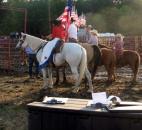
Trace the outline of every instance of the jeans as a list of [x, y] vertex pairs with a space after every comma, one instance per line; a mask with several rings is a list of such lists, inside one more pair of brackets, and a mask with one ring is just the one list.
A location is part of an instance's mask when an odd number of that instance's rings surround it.
[[39, 64], [36, 57], [36, 54], [30, 54], [28, 55], [29, 59], [28, 57], [29, 63], [29, 76], [32, 77], [33, 75], [33, 65], [35, 65], [35, 75], [38, 76], [39, 72]]

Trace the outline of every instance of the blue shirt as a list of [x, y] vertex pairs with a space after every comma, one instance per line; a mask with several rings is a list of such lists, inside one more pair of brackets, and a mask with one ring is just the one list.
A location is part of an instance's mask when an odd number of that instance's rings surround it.
[[26, 47], [25, 50], [26, 53], [29, 54], [36, 54], [30, 47]]

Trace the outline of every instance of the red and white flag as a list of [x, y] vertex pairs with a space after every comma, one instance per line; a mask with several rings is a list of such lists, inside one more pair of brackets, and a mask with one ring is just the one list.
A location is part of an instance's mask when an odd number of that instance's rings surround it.
[[79, 19], [80, 25], [86, 25], [86, 18], [84, 14], [83, 13], [80, 17], [79, 15]]
[[70, 23], [70, 19], [71, 13], [70, 15], [71, 11], [70, 13], [71, 8], [68, 6], [66, 6], [63, 13], [56, 19], [61, 20], [62, 24], [65, 26], [66, 32], [66, 41], [68, 37], [67, 35], [68, 33], [67, 34]]

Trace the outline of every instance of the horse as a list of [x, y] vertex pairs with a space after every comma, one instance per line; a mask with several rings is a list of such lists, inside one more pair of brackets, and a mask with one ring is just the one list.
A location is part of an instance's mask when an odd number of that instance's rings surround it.
[[[87, 57], [86, 50], [80, 45], [76, 43], [64, 43], [62, 47], [61, 48], [60, 52], [56, 53], [53, 54], [53, 59], [52, 59], [55, 66], [62, 66], [66, 61], [69, 65], [76, 81], [75, 84], [75, 86], [73, 86], [73, 92], [78, 92], [80, 88], [79, 86], [84, 75], [84, 73], [88, 81], [89, 87], [88, 92], [92, 92], [93, 90], [92, 80], [91, 79], [91, 75], [87, 67]], [[44, 40], [34, 36], [28, 35], [30, 34], [21, 33], [21, 37], [20, 37], [18, 42], [16, 46], [16, 48], [25, 48], [28, 46], [35, 52], [37, 52], [37, 59], [40, 65], [42, 63], [42, 59], [46, 57], [43, 57], [43, 52], [46, 52], [47, 50], [45, 49], [48, 44], [48, 46], [52, 44], [50, 41], [47, 45], [46, 43], [48, 42]], [[45, 66], [41, 68], [41, 69], [43, 76], [43, 82], [44, 80], [43, 88], [47, 88], [48, 87], [53, 88], [52, 69], [51, 64], [48, 65], [48, 66], [45, 67]], [[46, 68], [47, 67], [48, 73], [49, 82], [48, 80], [47, 82], [46, 72]], [[60, 39], [56, 38], [55, 37], [54, 42], [56, 42]], [[43, 48], [42, 46], [45, 44], [46, 44]], [[79, 68], [79, 73], [78, 71]]]
[[[109, 48], [102, 48], [105, 47], [101, 44], [99, 44], [99, 47], [95, 45], [93, 45], [86, 43], [78, 43], [86, 49], [87, 53], [87, 62], [89, 67], [90, 73], [91, 71], [92, 81], [95, 76], [98, 66], [100, 66], [104, 65], [105, 68], [107, 72], [108, 78], [107, 82], [111, 82], [115, 81], [116, 76], [115, 75], [115, 69], [116, 61], [116, 57], [113, 51]], [[59, 82], [59, 72], [57, 69], [56, 73], [57, 71], [56, 84], [60, 83]], [[63, 82], [66, 82], [66, 75], [64, 69], [63, 72]], [[101, 49], [99, 48], [101, 45]]]
[[[111, 49], [103, 48], [100, 49], [98, 46], [89, 44], [87, 43], [80, 43], [80, 45], [84, 47], [86, 49], [87, 53], [88, 62], [89, 68], [92, 73], [92, 81], [96, 73], [98, 66], [100, 66], [104, 65], [106, 70], [107, 70], [108, 76], [108, 82], [111, 82], [115, 80], [115, 68], [116, 58], [114, 53]], [[94, 48], [92, 51], [92, 47]], [[94, 59], [95, 61], [95, 62], [93, 61]]]
[[[133, 76], [132, 81], [135, 82], [136, 82], [136, 80], [139, 68], [140, 62], [140, 56], [138, 52], [137, 51], [129, 50], [125, 50], [124, 48], [123, 53], [118, 59], [117, 54], [116, 56], [114, 51], [113, 56], [112, 58], [112, 55], [108, 54], [109, 52], [110, 54], [110, 51], [113, 51], [111, 48], [104, 45], [100, 45], [101, 49], [106, 49], [111, 50], [109, 51], [105, 54], [106, 55], [102, 55], [102, 59], [103, 58], [105, 62], [102, 63], [104, 64], [102, 65], [107, 66], [107, 62], [110, 62], [110, 60], [113, 60], [116, 65], [115, 66], [116, 68], [120, 68], [125, 66], [129, 66], [131, 69], [133, 73]], [[111, 66], [108, 73], [112, 73], [110, 74], [115, 77], [114, 72], [110, 71], [112, 68]]]
[[[87, 62], [89, 70], [91, 73], [92, 81], [94, 77], [98, 66], [100, 64], [101, 56], [101, 52], [99, 47], [95, 45], [93, 45], [86, 43], [79, 43], [82, 47], [86, 49], [87, 53]], [[57, 69], [56, 69], [56, 80], [55, 84], [58, 84], [59, 82], [59, 76], [60, 78], [59, 74], [59, 70]], [[64, 69], [66, 66], [67, 65], [63, 66], [63, 71], [62, 69], [63, 75], [63, 82], [66, 82], [66, 76], [65, 69]], [[92, 71], [93, 70], [95, 71]]]
[[[107, 70], [108, 78], [108, 82], [116, 81], [115, 80], [115, 66], [116, 58], [112, 50], [109, 48], [105, 49], [107, 48], [102, 48], [104, 47], [103, 45], [99, 43], [99, 46], [101, 49], [100, 48], [101, 52], [101, 59], [99, 65], [99, 66], [104, 65], [106, 70]], [[85, 28], [81, 28], [79, 32], [78, 33], [78, 40], [85, 49], [86, 49], [87, 53], [88, 56], [86, 57], [90, 57], [90, 49], [88, 47], [87, 48], [85, 44], [89, 44], [87, 43], [89, 36], [89, 32], [88, 34]], [[97, 68], [92, 68], [93, 70], [91, 71], [95, 74], [92, 75], [92, 79], [95, 75], [97, 70]]]
[[92, 81], [96, 73], [96, 71], [100, 63], [101, 59], [101, 52], [100, 48], [96, 45], [92, 45], [87, 43], [79, 43], [82, 47], [86, 49], [87, 55], [87, 59], [88, 67], [91, 73], [92, 79]]
[[114, 53], [111, 49], [106, 48], [102, 48], [100, 49], [101, 51], [101, 59], [100, 66], [104, 65], [105, 68], [107, 72], [108, 78], [108, 80], [107, 81], [111, 83], [112, 82], [116, 80], [115, 72], [116, 64], [116, 57]]

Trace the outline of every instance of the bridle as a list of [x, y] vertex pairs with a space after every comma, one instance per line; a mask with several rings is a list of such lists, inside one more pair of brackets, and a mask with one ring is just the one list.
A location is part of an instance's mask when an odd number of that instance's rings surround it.
[[20, 46], [19, 44], [20, 48], [25, 41], [26, 37], [26, 35], [24, 35], [22, 40], [21, 37], [19, 40], [20, 44], [19, 42]]
[[[41, 49], [45, 48], [44, 47], [47, 43], [48, 42], [45, 42], [41, 43], [41, 45], [32, 51], [36, 52], [36, 55]], [[19, 42], [20, 46], [21, 47], [23, 43], [24, 43], [26, 39], [26, 34], [25, 36], [24, 34], [23, 39], [19, 39], [20, 44]]]

